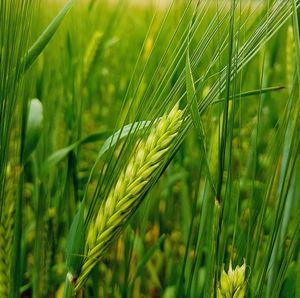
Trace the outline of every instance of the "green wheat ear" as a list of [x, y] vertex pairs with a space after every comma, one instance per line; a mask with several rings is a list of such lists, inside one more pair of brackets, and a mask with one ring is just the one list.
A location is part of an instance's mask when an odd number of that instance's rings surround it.
[[15, 209], [15, 189], [17, 178], [20, 171], [16, 166], [13, 170], [10, 164], [7, 166], [6, 175], [5, 200], [2, 208], [2, 215], [0, 219], [0, 297], [8, 297], [9, 291], [10, 280], [11, 260], [13, 240], [14, 217]]
[[103, 34], [101, 32], [97, 31], [95, 31], [87, 48], [84, 56], [83, 67], [83, 79], [85, 82], [88, 78], [90, 72], [97, 53], [99, 48], [101, 38]]
[[102, 203], [98, 212], [89, 227], [87, 234], [87, 238], [85, 250], [85, 256], [81, 270], [75, 286], [75, 292], [82, 288], [90, 273], [95, 266], [103, 256], [104, 252], [108, 247], [118, 236], [128, 220], [141, 202], [146, 191], [147, 191], [151, 181], [156, 175], [164, 161], [164, 159], [168, 153], [181, 125], [183, 112], [179, 109], [177, 104], [168, 115], [164, 115], [158, 122], [154, 124], [147, 139], [139, 141], [129, 160], [127, 165], [118, 178], [117, 182], [111, 190], [106, 200]]
[[233, 271], [231, 263], [230, 261], [228, 272], [226, 273], [224, 269], [222, 270], [219, 287], [218, 286], [217, 293], [217, 298], [244, 298], [246, 293], [246, 286], [247, 284], [245, 278], [245, 271], [246, 267], [245, 263], [241, 266], [237, 266]]

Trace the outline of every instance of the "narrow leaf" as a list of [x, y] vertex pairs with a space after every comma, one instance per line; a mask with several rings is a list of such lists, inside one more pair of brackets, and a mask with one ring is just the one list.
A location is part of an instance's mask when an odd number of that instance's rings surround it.
[[81, 264], [81, 259], [83, 255], [84, 239], [84, 200], [80, 206], [79, 210], [75, 216], [71, 225], [66, 248], [66, 261], [69, 272], [75, 276], [77, 275]]
[[[229, 98], [230, 100], [253, 96], [265, 94], [271, 92], [279, 91], [284, 89], [286, 87], [280, 86], [276, 86], [278, 87], [270, 87], [253, 90], [248, 91], [237, 94], [234, 96], [230, 96]], [[213, 104], [220, 103], [225, 101], [225, 98], [220, 98], [222, 99], [217, 99], [213, 101]]]
[[119, 130], [106, 140], [102, 147], [101, 148], [98, 155], [98, 159], [108, 150], [112, 147], [121, 139], [129, 135], [130, 134], [134, 133], [139, 130], [141, 130], [149, 126], [152, 122], [150, 121], [139, 121], [141, 122], [136, 122], [129, 124], [125, 126], [121, 129]]
[[38, 38], [28, 51], [25, 56], [22, 60], [23, 67], [20, 69], [23, 69], [25, 73], [42, 52], [52, 38], [55, 33], [66, 15], [74, 5], [76, 0], [69, 0], [56, 16], [51, 22], [48, 26]]
[[107, 136], [108, 132], [98, 132], [85, 137], [78, 141], [64, 148], [60, 149], [56, 151], [47, 158], [45, 162], [43, 168], [45, 172], [49, 167], [53, 166], [68, 156], [69, 153], [77, 147], [83, 144], [85, 144], [99, 141], [103, 139], [103, 138]]

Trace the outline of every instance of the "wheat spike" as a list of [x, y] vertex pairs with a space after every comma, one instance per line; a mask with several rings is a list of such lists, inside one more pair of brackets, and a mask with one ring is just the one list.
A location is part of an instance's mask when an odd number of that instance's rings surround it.
[[169, 151], [172, 142], [176, 136], [182, 122], [182, 111], [178, 109], [178, 103], [168, 115], [163, 116], [154, 126], [151, 130], [147, 139], [139, 142], [131, 156], [126, 167], [120, 175], [115, 185], [110, 192], [107, 198], [102, 204], [95, 218], [89, 227], [85, 251], [86, 256], [83, 263], [80, 274], [75, 285], [75, 291], [79, 290], [84, 284], [90, 273], [112, 241], [116, 239], [127, 221], [141, 202], [143, 195], [147, 190], [147, 186], [161, 166], [165, 157]]
[[10, 164], [7, 167], [6, 175], [5, 200], [3, 205], [2, 214], [0, 221], [0, 297], [8, 297], [9, 291], [10, 277], [11, 261], [11, 257], [13, 241], [14, 215], [15, 209], [15, 203], [14, 199], [16, 182], [17, 177], [19, 172], [17, 168], [14, 169], [16, 173], [13, 173]]
[[8, 262], [7, 255], [6, 257], [7, 247], [6, 242], [5, 227], [1, 219], [0, 228], [0, 296], [3, 297], [7, 297], [9, 292], [9, 272], [7, 268]]
[[98, 31], [95, 31], [93, 35], [91, 40], [86, 50], [83, 63], [83, 79], [85, 82], [88, 78], [90, 72], [97, 52], [99, 47], [100, 42], [102, 35], [102, 33]]
[[229, 269], [227, 273], [225, 272], [224, 267], [221, 274], [220, 282], [219, 286], [217, 290], [217, 298], [244, 298], [246, 293], [246, 286], [247, 284], [245, 278], [245, 271], [246, 267], [245, 263], [241, 266], [237, 266], [233, 271], [231, 263], [230, 261], [229, 268]]

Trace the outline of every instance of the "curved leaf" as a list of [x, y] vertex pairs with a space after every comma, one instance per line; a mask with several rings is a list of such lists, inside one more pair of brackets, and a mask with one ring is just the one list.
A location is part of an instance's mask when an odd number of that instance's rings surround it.
[[54, 18], [48, 26], [39, 37], [36, 41], [31, 47], [26, 54], [24, 58], [22, 61], [24, 72], [26, 72], [29, 68], [42, 52], [52, 38], [55, 33], [66, 15], [70, 10], [75, 3], [76, 0], [69, 0], [56, 16]]
[[153, 121], [138, 121], [140, 122], [135, 122], [127, 125], [122, 128], [115, 133], [107, 139], [101, 148], [98, 155], [98, 159], [109, 149], [114, 146], [117, 142], [119, 140], [123, 138], [132, 133], [134, 133], [139, 130], [141, 130], [149, 126], [152, 122]]
[[56, 151], [48, 157], [44, 163], [43, 168], [44, 171], [48, 169], [49, 169], [49, 167], [53, 166], [66, 157], [67, 157], [70, 152], [80, 145], [95, 142], [101, 140], [105, 137], [107, 136], [108, 132], [106, 131], [101, 131], [87, 136], [64, 148], [60, 149]]

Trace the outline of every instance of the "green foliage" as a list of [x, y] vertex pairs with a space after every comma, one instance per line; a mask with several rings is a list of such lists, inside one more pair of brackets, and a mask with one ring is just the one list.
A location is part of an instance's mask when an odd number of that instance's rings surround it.
[[[159, 6], [138, 1], [46, 1], [0, 0], [0, 246], [0, 290], [11, 297], [71, 297], [84, 262], [93, 262], [93, 270], [84, 276], [84, 286], [77, 294], [86, 297], [210, 297], [219, 294], [232, 296], [236, 283], [226, 292], [234, 270], [225, 273], [223, 269], [245, 263], [241, 293], [247, 297], [299, 297], [299, 250], [300, 142], [299, 63], [300, 55], [298, 11], [300, 0], [276, 1], [211, 0], [164, 1]], [[161, 156], [159, 171], [146, 183], [142, 197], [131, 195], [124, 207], [127, 213], [115, 213], [116, 196], [112, 195], [120, 177], [124, 177], [123, 194], [145, 176], [142, 163], [137, 170], [138, 176], [130, 183], [126, 180], [131, 172], [126, 170], [136, 149], [137, 140], [146, 140], [159, 121], [179, 102], [183, 114], [181, 130], [168, 146], [168, 154]], [[86, 244], [91, 230], [99, 231], [98, 224], [104, 221], [108, 210], [118, 232], [106, 231], [109, 241], [96, 259], [90, 258]], [[10, 169], [14, 183], [6, 176]], [[163, 136], [159, 141], [163, 144], [168, 141]]]

